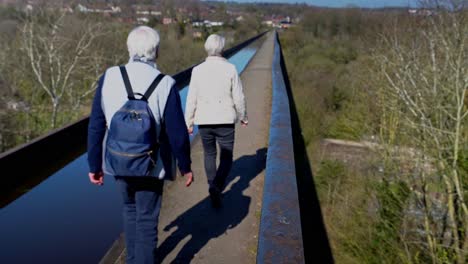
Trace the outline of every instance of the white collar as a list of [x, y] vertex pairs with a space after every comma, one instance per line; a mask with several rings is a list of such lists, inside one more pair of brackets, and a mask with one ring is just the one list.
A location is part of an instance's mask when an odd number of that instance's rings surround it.
[[209, 56], [205, 59], [208, 60], [219, 60], [226, 61], [226, 59], [224, 57], [220, 56]]

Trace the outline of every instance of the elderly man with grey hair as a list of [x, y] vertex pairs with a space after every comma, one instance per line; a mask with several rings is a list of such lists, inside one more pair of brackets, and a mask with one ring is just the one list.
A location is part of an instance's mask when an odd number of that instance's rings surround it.
[[[193, 180], [191, 169], [190, 150], [190, 144], [178, 90], [174, 87], [175, 81], [169, 76], [164, 76], [158, 69], [155, 62], [157, 57], [160, 38], [158, 33], [150, 27], [141, 26], [132, 30], [128, 36], [127, 43], [130, 59], [124, 67], [115, 66], [107, 69], [99, 81], [92, 107], [88, 130], [88, 161], [90, 170], [89, 177], [91, 182], [97, 185], [103, 185], [105, 175], [114, 176], [122, 194], [123, 200], [123, 214], [125, 238], [127, 251], [127, 263], [156, 263], [155, 257], [157, 242], [157, 227], [163, 188], [163, 180], [172, 178], [175, 174], [175, 163], [173, 156], [177, 159], [180, 172], [187, 177], [186, 186], [190, 185]], [[115, 122], [113, 117], [128, 100], [143, 94], [152, 83], [157, 84], [158, 79], [159, 83], [146, 100], [154, 120], [154, 137], [159, 146], [150, 152], [156, 159], [148, 170], [148, 174], [139, 176], [117, 175], [110, 169], [103, 165], [103, 157], [107, 157], [105, 153], [107, 149], [103, 145], [106, 137], [109, 133], [110, 123]], [[133, 90], [134, 96], [127, 91], [128, 87]], [[161, 75], [162, 79], [156, 77]]]
[[[230, 171], [233, 161], [233, 152], [235, 129], [235, 122], [240, 121], [241, 125], [245, 127], [248, 123], [245, 99], [242, 84], [235, 66], [222, 57], [221, 53], [224, 47], [225, 39], [219, 35], [213, 34], [207, 38], [205, 45], [205, 49], [208, 55], [205, 61], [193, 69], [186, 103], [185, 118], [189, 133], [193, 133], [193, 126], [198, 125], [202, 141], [204, 152], [204, 164], [209, 187], [209, 192], [212, 204], [215, 209], [221, 207], [221, 194], [224, 187], [226, 178]], [[220, 150], [220, 159], [218, 169], [216, 165], [217, 150], [216, 143], [218, 143]]]

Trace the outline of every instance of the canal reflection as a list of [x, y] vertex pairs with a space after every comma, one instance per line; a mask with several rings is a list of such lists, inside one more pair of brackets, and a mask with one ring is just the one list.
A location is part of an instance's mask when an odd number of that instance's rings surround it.
[[[98, 263], [103, 256], [122, 231], [121, 212], [121, 200], [113, 178], [106, 178], [104, 186], [100, 187], [90, 184], [87, 176], [88, 168], [85, 153], [43, 181], [38, 185], [6, 206], [0, 209], [0, 263]], [[229, 61], [237, 66], [238, 73], [242, 72], [254, 55], [259, 45], [259, 40], [232, 56]], [[182, 103], [184, 107], [188, 89], [184, 88], [180, 92]]]

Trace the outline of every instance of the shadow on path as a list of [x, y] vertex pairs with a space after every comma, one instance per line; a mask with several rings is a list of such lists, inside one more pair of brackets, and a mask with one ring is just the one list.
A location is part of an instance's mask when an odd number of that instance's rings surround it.
[[206, 188], [207, 197], [179, 216], [163, 229], [166, 231], [176, 228], [171, 234], [158, 248], [158, 263], [163, 261], [175, 248], [181, 241], [188, 237], [191, 237], [182, 248], [175, 259], [172, 263], [189, 263], [193, 258], [210, 240], [226, 233], [231, 229], [237, 226], [248, 215], [251, 198], [242, 194], [250, 185], [250, 181], [258, 175], [265, 169], [267, 148], [258, 149], [255, 155], [246, 155], [241, 157], [234, 161], [232, 169], [226, 183], [234, 182], [230, 189], [223, 194], [221, 209], [216, 210], [211, 207], [211, 202], [208, 196], [208, 184]]

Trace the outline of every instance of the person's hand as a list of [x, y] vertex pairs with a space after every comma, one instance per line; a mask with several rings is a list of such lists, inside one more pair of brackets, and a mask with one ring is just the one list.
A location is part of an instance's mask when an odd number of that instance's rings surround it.
[[193, 133], [193, 126], [191, 127], [189, 127], [188, 130], [189, 135], [192, 135]]
[[240, 122], [243, 127], [247, 127], [248, 125], [248, 120], [241, 120]]
[[194, 183], [194, 177], [192, 172], [188, 172], [184, 174], [181, 176], [186, 177], [186, 179], [185, 186], [188, 187], [192, 184], [193, 181]]
[[91, 182], [92, 183], [100, 186], [103, 185], [104, 181], [104, 175], [102, 171], [97, 173], [91, 173], [91, 171], [88, 175]]

